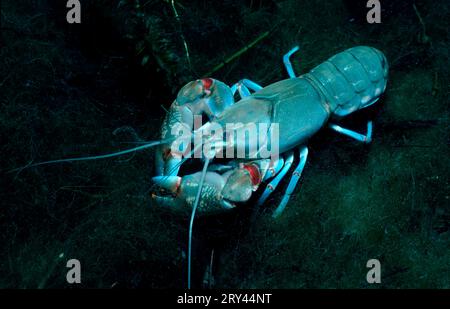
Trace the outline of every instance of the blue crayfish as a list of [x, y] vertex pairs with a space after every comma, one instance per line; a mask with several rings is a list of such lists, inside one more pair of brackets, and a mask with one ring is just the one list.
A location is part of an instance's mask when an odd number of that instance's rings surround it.
[[[181, 177], [177, 176], [181, 164], [185, 161], [179, 153], [173, 151], [170, 143], [160, 145], [156, 157], [157, 176], [153, 178], [157, 184], [172, 192], [173, 196], [154, 196], [158, 203], [172, 208], [197, 207], [200, 213], [234, 208], [237, 203], [247, 201], [262, 183], [268, 183], [257, 202], [257, 206], [263, 204], [289, 170], [294, 161], [294, 154], [297, 149], [299, 161], [292, 173], [292, 177], [281, 201], [274, 213], [274, 218], [282, 213], [300, 177], [306, 162], [308, 151], [306, 144], [309, 138], [327, 124], [332, 129], [364, 143], [370, 143], [372, 132], [372, 121], [367, 122], [367, 131], [365, 135], [343, 128], [329, 120], [343, 117], [355, 111], [369, 106], [376, 102], [385, 90], [388, 76], [388, 63], [383, 53], [372, 47], [360, 46], [351, 48], [339, 53], [300, 77], [296, 77], [289, 58], [299, 47], [294, 48], [283, 57], [284, 63], [290, 78], [264, 87], [246, 79], [230, 87], [219, 81], [208, 78], [197, 80], [189, 83], [180, 90], [163, 123], [161, 136], [162, 140], [172, 140], [176, 138], [172, 128], [178, 124], [183, 123], [186, 129], [207, 136], [206, 129], [214, 123], [223, 127], [228, 123], [240, 123], [244, 125], [235, 131], [246, 130], [251, 123], [266, 124], [268, 128], [263, 139], [269, 144], [273, 144], [271, 137], [273, 124], [277, 124], [279, 133], [277, 141], [281, 156], [275, 160], [266, 158], [256, 158], [254, 153], [246, 153], [246, 157], [240, 160], [231, 160], [227, 164], [207, 166], [211, 158], [206, 158], [204, 171]], [[227, 148], [250, 144], [251, 136], [236, 142], [220, 139], [215, 141], [216, 149]], [[209, 118], [209, 122], [193, 131], [193, 117], [204, 114]], [[234, 96], [238, 91], [242, 99], [234, 103]]]

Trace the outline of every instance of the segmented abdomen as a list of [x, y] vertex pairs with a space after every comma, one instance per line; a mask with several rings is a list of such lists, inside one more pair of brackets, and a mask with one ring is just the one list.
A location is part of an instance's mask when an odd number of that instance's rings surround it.
[[315, 68], [309, 73], [304, 75], [311, 80], [313, 84], [318, 87], [325, 97], [329, 105], [331, 114], [340, 116], [344, 116], [354, 111], [368, 106], [376, 102], [385, 89], [388, 75], [388, 64], [386, 58], [382, 52], [374, 48], [365, 46], [360, 46], [351, 48], [337, 54]]

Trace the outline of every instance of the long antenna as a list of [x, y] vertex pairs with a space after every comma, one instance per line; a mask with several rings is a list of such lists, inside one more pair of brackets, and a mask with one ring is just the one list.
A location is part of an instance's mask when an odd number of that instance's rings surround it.
[[165, 144], [175, 139], [173, 137], [169, 139], [157, 141], [149, 142], [143, 145], [129, 149], [117, 152], [102, 155], [90, 156], [72, 158], [62, 159], [53, 160], [40, 162], [33, 164], [29, 164], [25, 166], [13, 169], [8, 171], [9, 172], [21, 171], [26, 168], [34, 167], [44, 165], [58, 163], [71, 162], [80, 161], [95, 160], [109, 158], [119, 156], [130, 153], [142, 150], [162, 144]]
[[202, 189], [210, 159], [207, 155], [206, 158], [201, 177], [199, 187], [193, 207], [190, 220], [189, 231], [188, 255], [188, 289], [192, 288], [191, 287], [191, 266], [192, 260], [191, 262], [192, 252], [192, 238], [193, 224], [195, 216], [196, 211], [200, 200]]

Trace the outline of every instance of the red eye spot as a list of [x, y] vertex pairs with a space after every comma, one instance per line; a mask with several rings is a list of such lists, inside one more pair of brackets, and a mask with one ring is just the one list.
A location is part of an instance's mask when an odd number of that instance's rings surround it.
[[244, 165], [244, 167], [243, 168], [247, 170], [249, 172], [252, 184], [255, 185], [259, 185], [261, 182], [262, 181], [260, 172], [259, 171], [258, 167], [252, 164], [248, 165]]
[[213, 83], [213, 79], [209, 78], [203, 78], [205, 79], [201, 79], [201, 80], [203, 86], [206, 91], [210, 91], [210, 89]]

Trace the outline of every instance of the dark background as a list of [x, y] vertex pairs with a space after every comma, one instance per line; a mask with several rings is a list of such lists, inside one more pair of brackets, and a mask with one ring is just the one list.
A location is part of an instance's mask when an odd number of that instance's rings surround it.
[[[0, 229], [0, 288], [46, 288], [67, 287], [65, 262], [72, 258], [80, 259], [82, 267], [82, 287], [186, 287], [187, 218], [161, 209], [151, 202], [149, 191], [154, 166], [152, 150], [116, 159], [44, 166], [10, 174], [7, 170], [43, 160], [102, 153], [129, 146], [126, 142], [157, 139], [162, 118], [181, 86], [212, 71], [211, 76], [230, 84], [245, 77], [266, 85], [286, 77], [281, 56], [296, 44], [301, 50], [293, 58], [297, 74], [303, 74], [335, 53], [356, 45], [372, 45], [385, 53], [390, 65], [389, 83], [385, 95], [374, 107], [341, 121], [347, 127], [363, 132], [367, 118], [374, 121], [373, 143], [365, 146], [327, 130], [320, 131], [309, 143], [309, 158], [301, 180], [283, 216], [276, 220], [271, 219], [270, 211], [280, 200], [283, 185], [264, 206], [267, 210], [253, 224], [249, 224], [250, 202], [234, 213], [218, 217], [197, 219], [194, 234], [194, 287], [201, 287], [204, 272], [214, 248], [214, 287], [251, 288], [450, 288], [449, 137], [448, 133], [449, 61], [449, 1], [424, 1], [393, 1], [381, 1], [381, 24], [367, 24], [365, 1], [265, 1], [261, 0], [233, 1], [180, 0], [174, 2], [180, 19], [175, 18], [171, 2], [162, 0], [82, 1], [82, 23], [69, 25], [66, 21], [66, 1], [35, 0], [23, 1], [2, 0], [1, 4], [0, 51]], [[382, 284], [373, 286], [366, 282], [366, 261], [372, 258], [380, 259], [382, 267]], [[230, 57], [262, 36], [267, 30], [267, 35], [241, 55], [228, 62]], [[188, 44], [190, 65], [183, 46], [183, 40]], [[223, 62], [223, 68], [212, 70]]]

